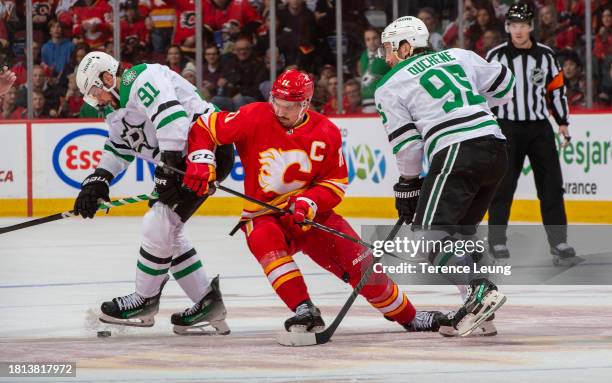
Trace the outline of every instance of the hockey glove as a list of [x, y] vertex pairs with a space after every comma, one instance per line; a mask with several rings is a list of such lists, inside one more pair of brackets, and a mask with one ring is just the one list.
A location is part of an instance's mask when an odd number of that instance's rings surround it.
[[395, 204], [399, 217], [403, 217], [406, 223], [411, 223], [415, 214], [420, 193], [421, 188], [423, 183], [422, 179], [418, 178], [411, 180], [406, 180], [400, 177], [398, 182], [394, 186]]
[[[156, 167], [154, 175], [155, 189], [158, 195], [158, 200], [163, 203], [174, 209], [181, 201], [183, 197], [181, 187], [181, 176], [168, 169], [159, 166]], [[178, 151], [165, 151], [161, 153], [161, 160], [166, 164], [178, 169], [184, 169], [184, 163], [182, 153]]]
[[84, 218], [93, 218], [98, 208], [98, 200], [109, 201], [109, 185], [114, 177], [111, 173], [104, 169], [98, 168], [81, 183], [81, 190], [74, 204], [74, 211], [75, 215], [80, 215]]
[[202, 196], [213, 193], [214, 189], [210, 190], [209, 184], [216, 180], [216, 168], [215, 155], [212, 151], [205, 149], [201, 149], [190, 153], [187, 158], [187, 167], [185, 176], [183, 180], [184, 186], [195, 192], [198, 196]]
[[299, 196], [291, 196], [288, 201], [288, 206], [289, 212], [280, 218], [283, 225], [295, 235], [301, 234], [311, 228], [311, 226], [302, 223], [307, 219], [312, 221], [315, 218], [317, 210], [317, 206], [315, 202], [308, 198]]

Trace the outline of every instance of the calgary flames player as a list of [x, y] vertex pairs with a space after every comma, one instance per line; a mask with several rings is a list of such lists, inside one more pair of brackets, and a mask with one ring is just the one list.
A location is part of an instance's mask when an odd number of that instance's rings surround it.
[[[278, 295], [296, 315], [285, 321], [285, 330], [296, 332], [318, 332], [325, 327], [319, 310], [311, 301], [304, 279], [292, 256], [300, 250], [322, 267], [355, 287], [364, 272], [373, 261], [371, 253], [351, 241], [300, 224], [307, 218], [355, 237], [356, 233], [344, 218], [332, 210], [341, 202], [348, 184], [347, 170], [342, 151], [342, 144], [339, 129], [323, 115], [308, 109], [313, 92], [313, 82], [307, 75], [293, 69], [282, 73], [273, 85], [269, 103], [262, 102], [249, 104], [232, 113], [218, 112], [201, 116], [192, 128], [189, 135], [189, 153], [184, 184], [201, 196], [209, 192], [209, 183], [215, 180], [215, 165], [214, 150], [217, 145], [234, 143], [244, 166], [245, 177], [244, 188], [247, 195], [290, 211], [290, 214], [280, 215], [246, 201], [242, 215], [243, 227], [249, 248], [261, 265], [270, 283]], [[416, 311], [406, 296], [386, 274], [373, 273], [361, 294], [388, 319], [400, 323], [407, 331], [437, 331], [442, 314], [438, 312]]]

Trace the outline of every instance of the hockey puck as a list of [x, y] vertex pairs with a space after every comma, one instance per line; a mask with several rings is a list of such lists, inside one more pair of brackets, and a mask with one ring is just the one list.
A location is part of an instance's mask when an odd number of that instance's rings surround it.
[[106, 337], [110, 337], [111, 335], [111, 331], [98, 331], [97, 333], [97, 337], [101, 338]]

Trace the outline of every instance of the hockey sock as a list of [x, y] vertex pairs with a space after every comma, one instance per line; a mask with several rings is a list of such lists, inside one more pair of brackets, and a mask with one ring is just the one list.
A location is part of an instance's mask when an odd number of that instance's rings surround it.
[[310, 298], [308, 294], [304, 279], [297, 265], [293, 260], [292, 256], [283, 251], [274, 251], [262, 257], [260, 262], [269, 281], [276, 293], [293, 312], [297, 306]]
[[[375, 296], [370, 298], [366, 297], [369, 303], [383, 314], [387, 318], [395, 321], [401, 324], [405, 324], [410, 323], [416, 314], [416, 310], [403, 291], [400, 291], [398, 285], [385, 275], [378, 274], [387, 278], [387, 282], [384, 290]], [[363, 290], [361, 295], [364, 295]], [[372, 295], [370, 292], [368, 295]]]
[[188, 251], [172, 259], [171, 264], [170, 271], [175, 279], [189, 298], [195, 303], [199, 302], [210, 290], [210, 281], [205, 272], [202, 266], [202, 262], [199, 256], [197, 256], [196, 250], [192, 248]]
[[157, 295], [162, 282], [169, 269], [172, 259], [171, 257], [161, 258], [148, 252], [141, 247], [140, 250], [140, 256], [138, 257], [136, 275], [136, 293], [143, 297], [148, 298]]

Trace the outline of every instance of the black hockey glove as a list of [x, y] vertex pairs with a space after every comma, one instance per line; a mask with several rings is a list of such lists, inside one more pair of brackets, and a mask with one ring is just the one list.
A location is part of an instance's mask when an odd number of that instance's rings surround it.
[[95, 215], [98, 208], [98, 200], [101, 199], [105, 201], [109, 201], [109, 185], [114, 177], [110, 172], [102, 168], [98, 168], [81, 183], [81, 190], [75, 202], [74, 207], [75, 215], [80, 215], [84, 218], [93, 218]]
[[404, 218], [405, 223], [411, 223], [415, 213], [423, 181], [419, 178], [408, 181], [400, 177], [398, 182], [394, 185], [395, 205], [399, 216]]
[[[182, 182], [182, 176], [174, 173], [173, 171], [157, 166], [154, 174], [155, 190], [159, 196], [158, 200], [163, 203], [174, 209], [182, 200], [184, 192], [181, 186]], [[161, 159], [164, 163], [180, 170], [185, 170], [185, 162], [181, 152], [177, 151], [166, 151], [161, 153]]]

